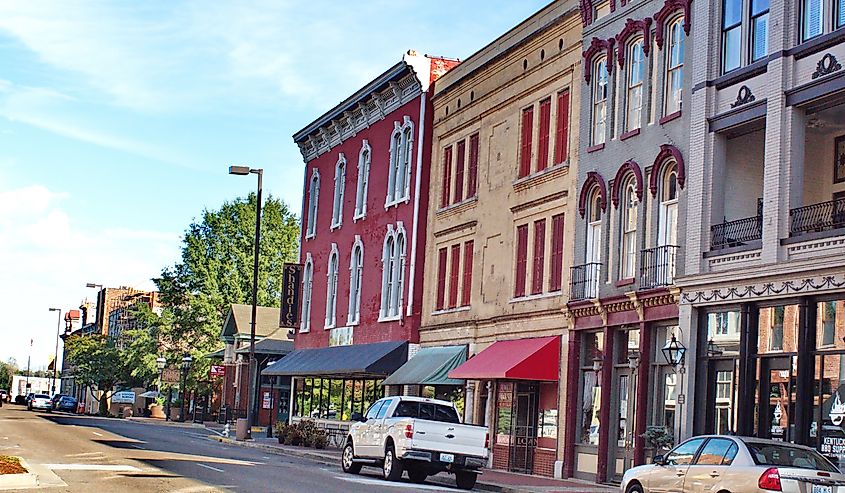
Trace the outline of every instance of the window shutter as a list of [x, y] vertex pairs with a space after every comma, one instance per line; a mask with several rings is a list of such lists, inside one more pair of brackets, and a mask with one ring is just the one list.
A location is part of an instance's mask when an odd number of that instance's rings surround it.
[[562, 290], [563, 249], [564, 241], [564, 214], [559, 214], [552, 217], [552, 249], [550, 263], [550, 283], [549, 290], [553, 292]]
[[445, 287], [447, 263], [447, 248], [440, 248], [439, 251], [438, 272], [437, 283], [437, 292], [436, 309], [441, 310], [445, 308]]
[[570, 99], [568, 90], [558, 93], [558, 109], [556, 125], [555, 152], [555, 163], [559, 164], [567, 160], [568, 156], [569, 124]]
[[531, 159], [533, 132], [533, 107], [523, 109], [522, 118], [521, 151], [519, 169], [519, 177], [521, 178], [529, 175], [531, 171]]
[[538, 152], [537, 171], [542, 171], [548, 166], [549, 154], [550, 121], [551, 115], [551, 99], [548, 98], [540, 102], [540, 116]]
[[451, 246], [451, 267], [449, 285], [449, 308], [453, 308], [457, 307], [458, 295], [458, 284], [460, 272], [460, 244]]
[[525, 296], [526, 282], [527, 253], [528, 243], [528, 225], [522, 225], [517, 228], [517, 241], [516, 264], [516, 276], [514, 286], [514, 296], [517, 297]]
[[451, 190], [450, 182], [451, 178], [452, 148], [451, 146], [444, 148], [442, 184], [440, 207], [443, 208], [449, 205]]
[[479, 155], [479, 134], [477, 133], [470, 136], [469, 167], [469, 172], [467, 190], [467, 196], [468, 198], [476, 196], [477, 192], [478, 163]]
[[532, 285], [531, 294], [537, 294], [542, 293], [544, 280], [543, 276], [545, 256], [545, 218], [534, 222], [534, 250], [532, 274]]
[[471, 301], [472, 274], [473, 266], [474, 242], [471, 240], [464, 243], [463, 270], [462, 303], [461, 301], [461, 306], [469, 306]]
[[457, 203], [463, 201], [463, 187], [464, 177], [466, 146], [466, 142], [463, 140], [457, 143], [456, 167], [455, 188], [455, 193], [454, 202]]

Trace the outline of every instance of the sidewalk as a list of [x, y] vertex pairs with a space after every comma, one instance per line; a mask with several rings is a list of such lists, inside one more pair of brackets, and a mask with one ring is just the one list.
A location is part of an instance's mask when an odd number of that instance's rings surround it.
[[[609, 493], [618, 491], [618, 488], [610, 487], [573, 479], [565, 480], [560, 480], [543, 477], [485, 469], [479, 478], [476, 488], [481, 490], [505, 493]], [[224, 443], [238, 446], [261, 449], [271, 453], [282, 455], [292, 455], [307, 458], [331, 465], [339, 465], [340, 461], [341, 451], [337, 449], [328, 449], [320, 450], [308, 448], [282, 445], [276, 440], [257, 436], [254, 440], [240, 442], [230, 438], [212, 435], [208, 438]], [[427, 481], [453, 487], [455, 486], [454, 477], [446, 473], [442, 473], [435, 476], [429, 477]]]

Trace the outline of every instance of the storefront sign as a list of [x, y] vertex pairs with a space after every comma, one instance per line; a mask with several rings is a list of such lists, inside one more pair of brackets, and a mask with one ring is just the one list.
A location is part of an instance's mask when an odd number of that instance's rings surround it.
[[180, 382], [180, 373], [178, 369], [172, 368], [168, 368], [163, 370], [162, 374], [162, 378], [163, 382], [172, 384], [176, 384]]
[[209, 376], [212, 378], [225, 376], [225, 366], [221, 365], [211, 365], [209, 371]]
[[834, 394], [835, 398], [831, 406], [829, 414], [830, 419], [833, 424], [837, 426], [841, 425], [845, 419], [845, 405], [841, 402], [838, 391]]
[[134, 404], [136, 397], [135, 392], [131, 391], [121, 391], [116, 393], [112, 395], [111, 400], [112, 403], [129, 404]]
[[297, 328], [300, 323], [299, 311], [300, 301], [300, 290], [302, 270], [302, 264], [296, 264], [286, 263], [283, 270], [283, 274], [280, 317], [279, 326], [289, 328]]
[[845, 456], [845, 437], [823, 436], [820, 448], [820, 453], [827, 455]]

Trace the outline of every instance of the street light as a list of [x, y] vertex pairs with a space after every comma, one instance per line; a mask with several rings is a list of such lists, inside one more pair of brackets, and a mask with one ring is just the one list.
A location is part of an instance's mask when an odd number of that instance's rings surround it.
[[686, 350], [686, 348], [682, 343], [678, 341], [673, 333], [671, 338], [661, 350], [665, 359], [673, 368], [683, 364]]
[[88, 282], [90, 283], [86, 283], [86, 287], [89, 288], [102, 288], [103, 286], [102, 284], [92, 283]]
[[256, 395], [257, 366], [255, 358], [255, 340], [257, 309], [257, 294], [259, 259], [260, 234], [262, 199], [262, 185], [263, 169], [259, 168], [255, 169], [244, 166], [229, 166], [229, 174], [243, 176], [251, 174], [257, 174], [257, 186], [256, 216], [255, 235], [253, 281], [251, 320], [249, 354], [249, 363], [250, 377], [248, 387], [248, 399], [249, 405], [247, 413], [247, 427], [250, 432], [254, 423], [254, 412], [256, 405]]
[[58, 312], [57, 333], [56, 340], [54, 358], [54, 367], [53, 378], [51, 388], [51, 396], [55, 395], [56, 389], [56, 384], [58, 364], [58, 348], [61, 329], [61, 309], [57, 308], [49, 308], [50, 313], [54, 311]]
[[[158, 386], [157, 390], [160, 397], [163, 395], [161, 391], [163, 386], [163, 372], [166, 366], [166, 358], [161, 356], [156, 359], [156, 366], [159, 372], [159, 379]], [[168, 421], [169, 419], [169, 399], [165, 406], [165, 420]]]
[[191, 366], [192, 362], [192, 357], [186, 354], [182, 359], [181, 365], [182, 375], [182, 386], [181, 390], [182, 396], [182, 401], [180, 411], [179, 421], [184, 423], [185, 409], [185, 403], [187, 395], [187, 376]]

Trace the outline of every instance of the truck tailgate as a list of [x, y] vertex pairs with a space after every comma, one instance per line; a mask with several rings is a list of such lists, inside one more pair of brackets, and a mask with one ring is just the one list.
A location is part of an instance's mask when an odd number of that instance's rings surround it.
[[414, 419], [413, 448], [433, 451], [482, 457], [487, 457], [486, 441], [487, 433], [487, 427], [450, 423], [419, 419]]

